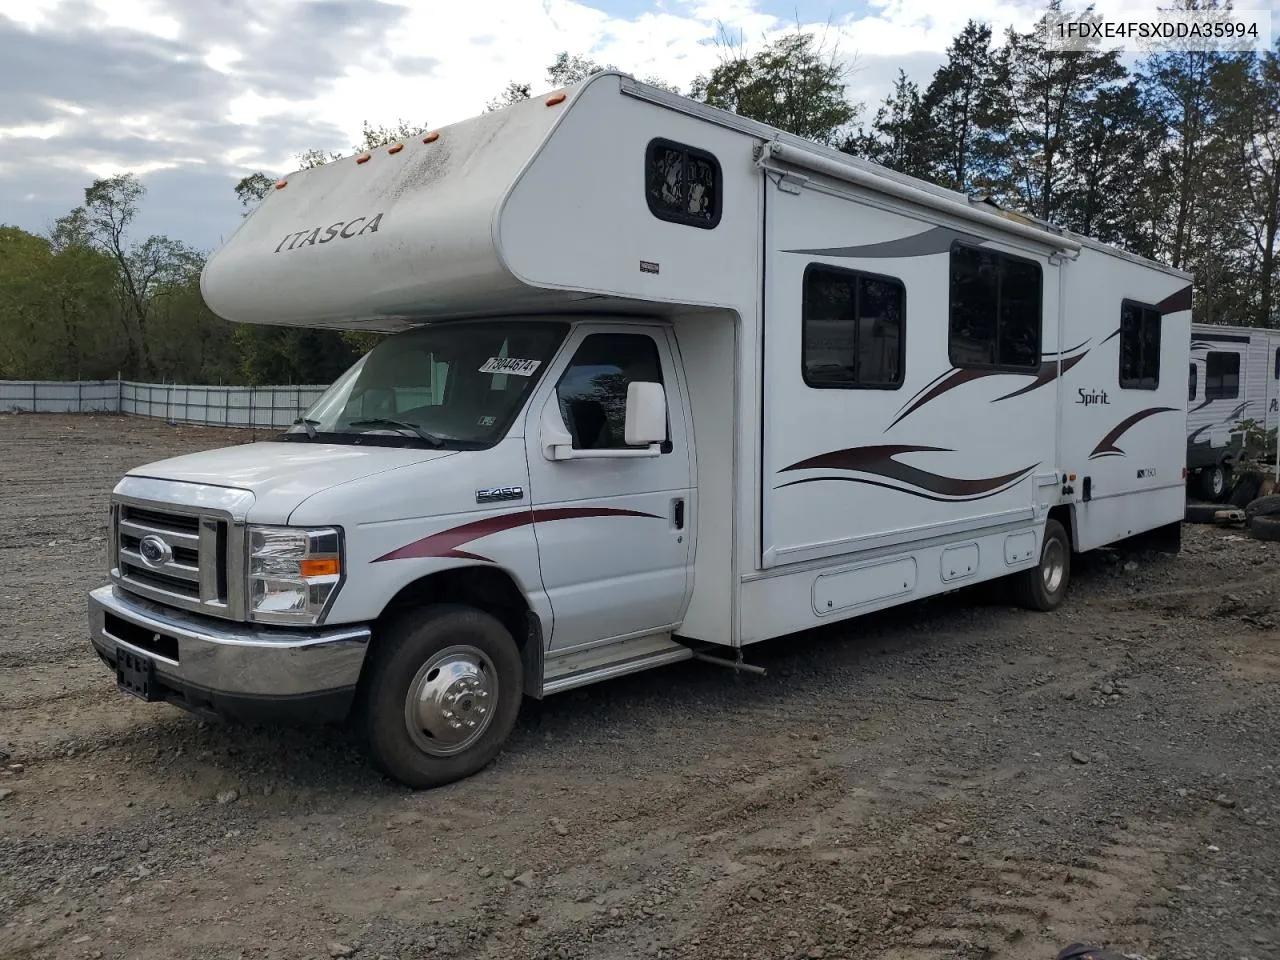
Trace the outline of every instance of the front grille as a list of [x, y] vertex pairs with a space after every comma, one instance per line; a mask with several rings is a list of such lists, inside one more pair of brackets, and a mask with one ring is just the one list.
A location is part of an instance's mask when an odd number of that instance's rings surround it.
[[157, 601], [218, 616], [231, 616], [228, 593], [229, 523], [226, 518], [168, 509], [168, 505], [145, 506], [122, 501], [113, 511], [116, 578], [119, 585]]

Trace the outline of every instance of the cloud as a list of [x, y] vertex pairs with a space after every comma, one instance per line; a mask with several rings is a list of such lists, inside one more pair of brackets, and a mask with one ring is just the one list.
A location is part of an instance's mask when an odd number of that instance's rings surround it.
[[[721, 32], [741, 36], [751, 49], [795, 25], [795, 0], [472, 0], [456, 4], [425, 0], [21, 0], [0, 13], [0, 220], [39, 230], [82, 200], [83, 189], [94, 177], [130, 169], [145, 174], [148, 228], [207, 249], [234, 228], [239, 215], [231, 187], [253, 169], [286, 174], [296, 154], [309, 148], [348, 151], [359, 140], [362, 121], [388, 125], [400, 119], [439, 126], [476, 114], [512, 80], [545, 87], [545, 67], [562, 49], [686, 87], [719, 63]], [[803, 0], [801, 17], [855, 62], [849, 95], [867, 103], [868, 118], [902, 65], [923, 85], [968, 15], [1026, 26], [1038, 15], [1039, 0], [971, 0], [963, 5], [941, 5], [931, 0], [869, 0], [856, 11], [833, 17], [817, 0]]]

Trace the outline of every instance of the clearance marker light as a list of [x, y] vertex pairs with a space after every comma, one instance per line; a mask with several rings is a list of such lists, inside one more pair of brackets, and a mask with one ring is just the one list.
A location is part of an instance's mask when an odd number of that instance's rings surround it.
[[554, 94], [545, 101], [545, 105], [549, 107], [557, 105], [563, 102], [566, 98], [566, 94], [562, 92], [560, 93]]
[[393, 155], [403, 150], [404, 146], [401, 142], [393, 145], [388, 148], [388, 153]]
[[371, 159], [371, 154], [365, 153], [360, 156], [356, 158], [356, 164], [362, 164], [367, 162]]
[[423, 143], [427, 144], [431, 143], [435, 141], [439, 138], [439, 132], [431, 132], [423, 138]]

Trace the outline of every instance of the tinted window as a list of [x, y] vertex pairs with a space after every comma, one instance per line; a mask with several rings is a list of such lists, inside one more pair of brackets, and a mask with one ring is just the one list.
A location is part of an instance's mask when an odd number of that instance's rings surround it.
[[1198, 369], [1193, 361], [1189, 366], [1188, 400], [1194, 400], [1196, 396], [1198, 377]]
[[709, 229], [717, 226], [721, 213], [721, 170], [714, 156], [704, 151], [665, 140], [653, 140], [646, 149], [645, 174], [646, 199], [650, 210], [658, 219]]
[[625, 447], [625, 415], [628, 386], [633, 381], [662, 383], [661, 363], [655, 341], [650, 337], [638, 334], [592, 334], [584, 340], [557, 386], [557, 395], [563, 420], [572, 437], [574, 449], [604, 449]]
[[1210, 400], [1217, 399], [1229, 399], [1238, 398], [1239, 392], [1240, 354], [1228, 352], [1209, 352], [1206, 358], [1206, 373], [1205, 398]]
[[802, 357], [804, 381], [813, 388], [896, 388], [902, 384], [904, 373], [904, 316], [905, 288], [897, 279], [829, 268], [811, 267], [805, 273], [802, 318]]
[[1159, 378], [1161, 316], [1155, 308], [1127, 301], [1122, 303], [1119, 345], [1119, 385], [1126, 389], [1157, 389]]
[[950, 279], [949, 356], [953, 365], [960, 367], [1038, 368], [1040, 361], [1040, 343], [1042, 320], [1041, 268], [1037, 263], [994, 251], [958, 245], [951, 250]]

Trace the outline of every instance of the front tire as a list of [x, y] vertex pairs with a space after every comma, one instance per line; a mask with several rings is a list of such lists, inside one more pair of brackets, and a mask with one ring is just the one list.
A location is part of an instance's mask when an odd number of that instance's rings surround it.
[[1015, 598], [1019, 606], [1036, 611], [1049, 612], [1061, 605], [1066, 593], [1070, 577], [1071, 555], [1070, 543], [1064, 527], [1057, 520], [1049, 519], [1046, 524], [1039, 564], [1035, 567], [1015, 575], [1013, 585]]
[[514, 726], [523, 696], [523, 671], [519, 652], [509, 631], [495, 617], [470, 607], [442, 604], [411, 611], [391, 623], [375, 641], [358, 718], [366, 748], [374, 765], [396, 781], [415, 789], [431, 788], [468, 777], [486, 767], [494, 759]]

